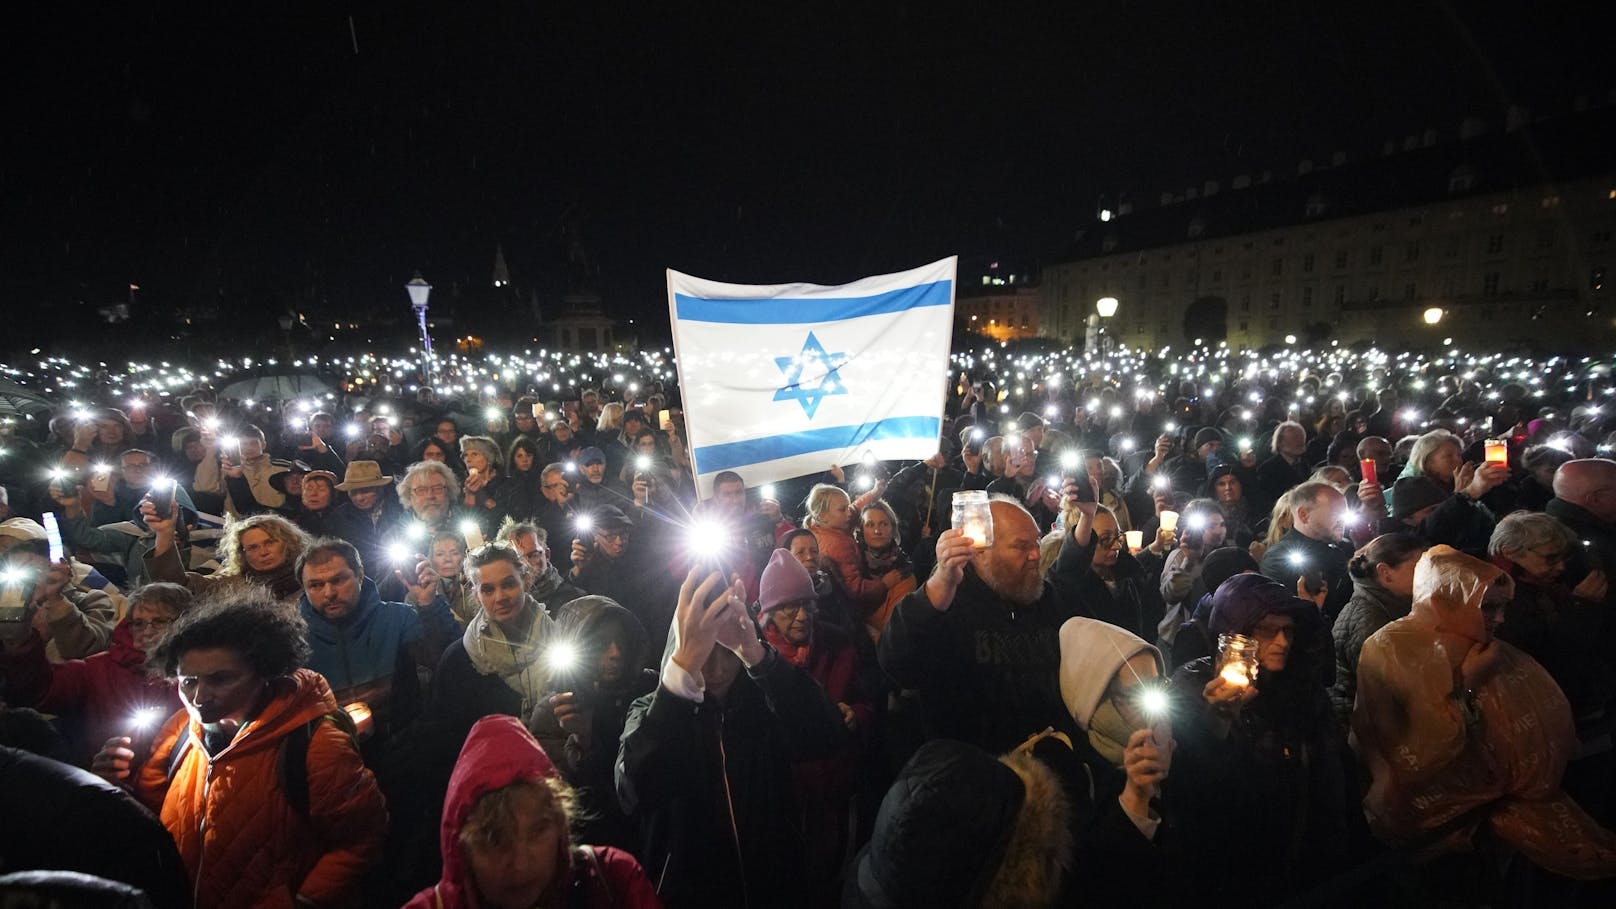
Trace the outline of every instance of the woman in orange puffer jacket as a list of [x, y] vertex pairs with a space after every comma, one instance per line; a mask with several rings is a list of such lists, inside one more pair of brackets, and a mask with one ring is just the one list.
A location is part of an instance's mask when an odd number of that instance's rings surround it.
[[[388, 814], [372, 774], [364, 767], [344, 713], [321, 675], [298, 667], [307, 656], [302, 619], [279, 606], [267, 591], [250, 589], [189, 611], [152, 654], [152, 663], [177, 680], [185, 708], [164, 723], [134, 786], [137, 797], [154, 810], [174, 839], [191, 878], [196, 909], [235, 907], [345, 906], [358, 904], [360, 880], [381, 851]], [[130, 737], [109, 739], [92, 768], [114, 783], [128, 780], [134, 755]]]

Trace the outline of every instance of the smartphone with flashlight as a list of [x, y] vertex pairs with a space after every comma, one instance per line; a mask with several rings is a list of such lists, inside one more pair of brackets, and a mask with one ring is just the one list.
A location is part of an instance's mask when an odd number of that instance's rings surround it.
[[158, 519], [166, 519], [172, 513], [175, 497], [175, 481], [169, 478], [159, 478], [153, 482], [146, 496], [152, 504]]
[[56, 515], [52, 512], [45, 512], [42, 516], [42, 521], [47, 536], [50, 562], [54, 565], [62, 562], [65, 557], [65, 549]]
[[1318, 595], [1326, 590], [1322, 567], [1308, 566], [1302, 569], [1300, 577], [1304, 587], [1310, 595]]
[[33, 572], [16, 569], [6, 569], [0, 576], [0, 623], [16, 623], [24, 621], [27, 617], [27, 606], [33, 599], [36, 580]]

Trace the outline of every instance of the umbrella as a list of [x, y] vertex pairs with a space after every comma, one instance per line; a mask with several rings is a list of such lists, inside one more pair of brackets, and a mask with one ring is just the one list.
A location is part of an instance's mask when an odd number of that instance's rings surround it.
[[53, 405], [48, 399], [36, 392], [18, 384], [12, 380], [0, 378], [0, 416], [22, 417], [29, 414], [47, 412], [53, 409]]
[[219, 393], [221, 397], [243, 400], [287, 400], [307, 396], [323, 395], [336, 389], [326, 378], [310, 373], [280, 373], [247, 376], [235, 379], [221, 389]]

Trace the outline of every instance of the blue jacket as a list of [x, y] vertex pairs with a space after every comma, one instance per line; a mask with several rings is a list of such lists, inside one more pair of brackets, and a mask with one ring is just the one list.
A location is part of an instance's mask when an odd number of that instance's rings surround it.
[[431, 635], [426, 625], [435, 624], [437, 610], [447, 613], [447, 605], [440, 601], [428, 606], [426, 619], [407, 603], [383, 601], [374, 582], [367, 578], [361, 581], [359, 604], [342, 621], [332, 621], [313, 608], [306, 594], [299, 598], [299, 611], [309, 627], [308, 638], [312, 652], [307, 667], [325, 676], [340, 703], [365, 702], [378, 720], [377, 732], [382, 737], [420, 712], [420, 683], [415, 671], [416, 661], [436, 655], [416, 653]]

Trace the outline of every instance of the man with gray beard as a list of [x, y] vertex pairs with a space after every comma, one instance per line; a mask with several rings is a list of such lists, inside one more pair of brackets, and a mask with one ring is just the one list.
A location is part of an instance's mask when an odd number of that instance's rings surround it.
[[[1059, 692], [1059, 628], [1069, 618], [1085, 613], [1075, 594], [1085, 567], [1071, 533], [1066, 534], [1059, 559], [1047, 578], [1040, 574], [1040, 532], [1031, 514], [1015, 500], [997, 495], [991, 501], [993, 544], [979, 550], [958, 528], [944, 531], [936, 545], [937, 565], [925, 584], [899, 602], [879, 643], [879, 663], [899, 686], [918, 691], [928, 736], [961, 739], [994, 753], [1002, 753], [1049, 726], [1075, 733]], [[1066, 486], [1064, 500], [1092, 518], [1094, 502], [1076, 503], [1076, 486]]]

